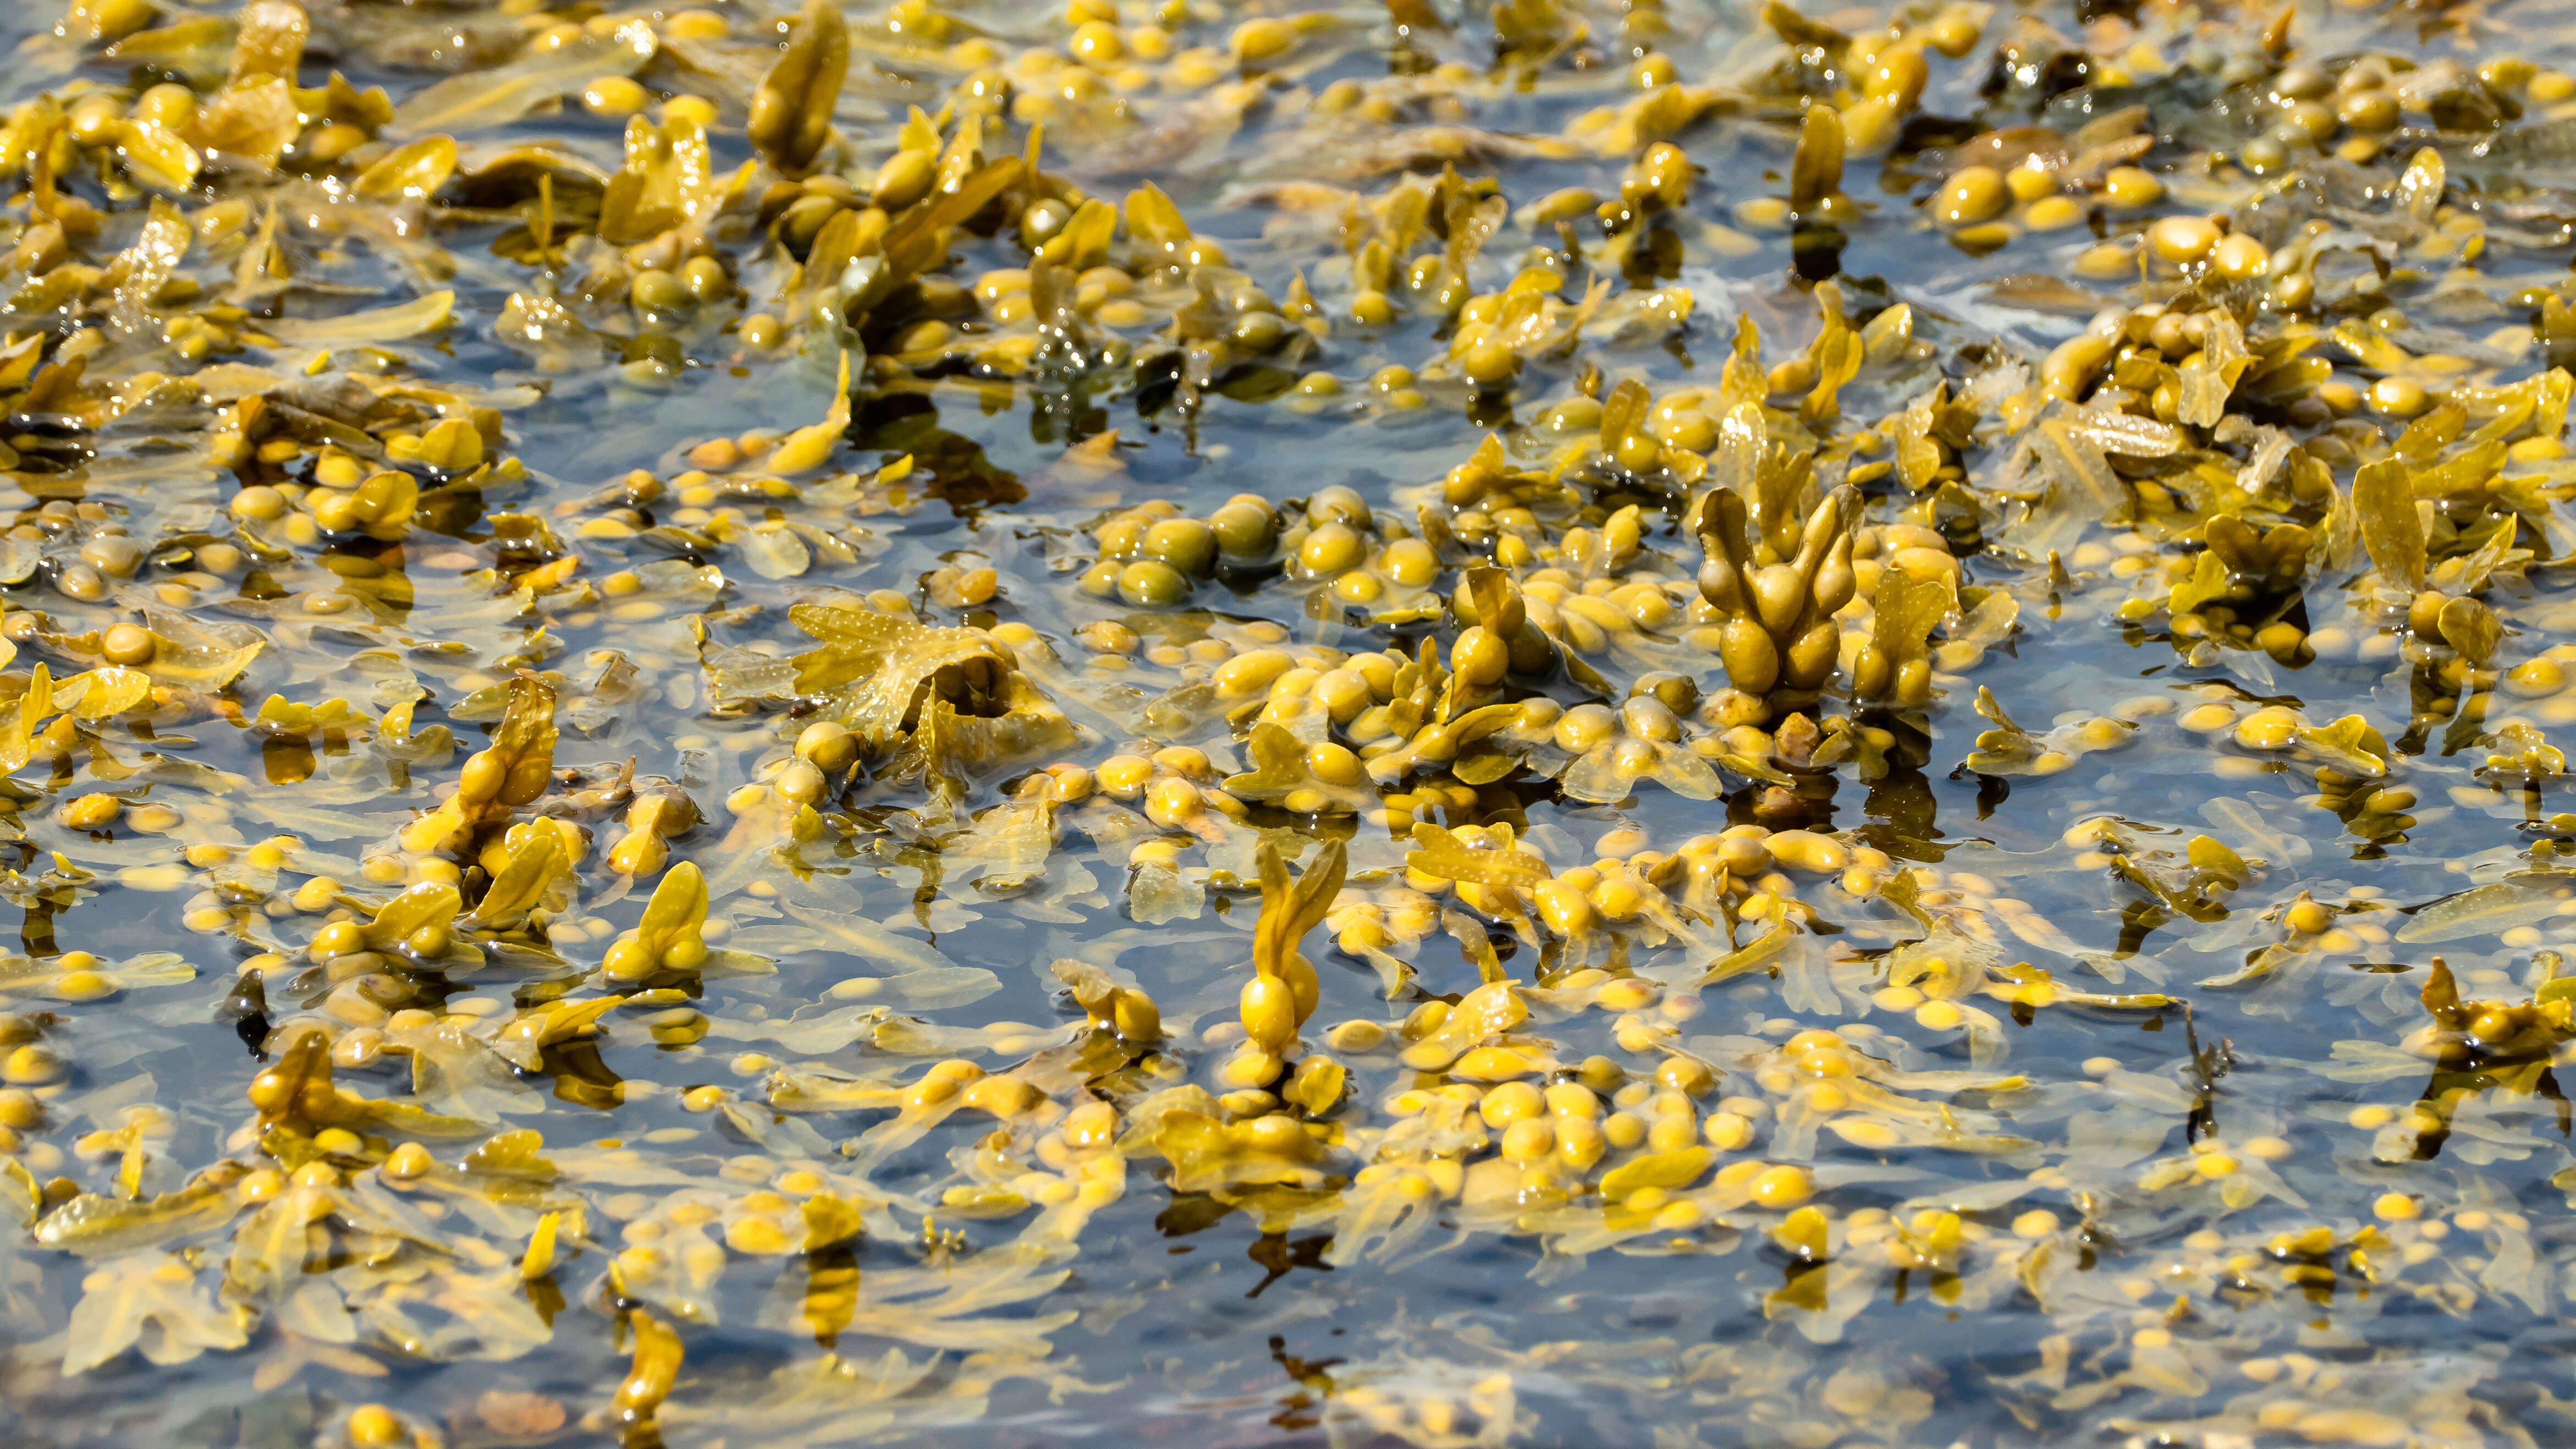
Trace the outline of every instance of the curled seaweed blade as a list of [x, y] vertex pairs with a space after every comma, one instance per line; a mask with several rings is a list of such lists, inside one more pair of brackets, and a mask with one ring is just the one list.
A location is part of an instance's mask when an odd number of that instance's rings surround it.
[[797, 175], [809, 168], [830, 136], [832, 115], [847, 73], [850, 43], [847, 25], [838, 8], [824, 0], [809, 0], [790, 32], [783, 54], [753, 95], [747, 131], [754, 148], [786, 174]]
[[2427, 550], [2410, 474], [2401, 459], [2388, 458], [2364, 465], [2355, 475], [2350, 500], [2358, 520], [2360, 534], [2372, 563], [2389, 583], [2412, 590], [2423, 587], [2427, 568]]
[[1806, 110], [1791, 168], [1790, 204], [1794, 213], [1806, 214], [1841, 191], [1845, 143], [1844, 130], [1838, 113], [1830, 106], [1812, 103]]
[[1921, 578], [1898, 574], [1883, 578], [1877, 592], [1869, 641], [1855, 658], [1853, 688], [1863, 698], [1885, 698], [1904, 705], [1926, 704], [1932, 695], [1929, 635], [1955, 609], [1955, 597], [1947, 577]]

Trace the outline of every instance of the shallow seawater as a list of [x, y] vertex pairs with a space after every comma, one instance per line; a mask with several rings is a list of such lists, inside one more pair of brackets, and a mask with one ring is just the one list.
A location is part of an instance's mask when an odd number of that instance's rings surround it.
[[674, 7], [84, 2], [3, 14], [0, 588], [0, 895], [23, 913], [0, 987], [0, 1440], [14, 1446], [1078, 1444], [1425, 1446], [2539, 1445], [2576, 1438], [2569, 1107], [2552, 1070], [2576, 1036], [2566, 739], [2576, 720], [2565, 421], [2576, 354], [2576, 52], [2558, 4], [2214, 12], [2157, 4], [1847, 7], [1402, 0], [1300, 11], [1208, 1]]

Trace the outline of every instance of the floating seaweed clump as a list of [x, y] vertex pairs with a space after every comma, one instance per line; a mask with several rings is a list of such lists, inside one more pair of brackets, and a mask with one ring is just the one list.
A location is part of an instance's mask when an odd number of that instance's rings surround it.
[[415, 1446], [1118, 1442], [1467, 1446], [2543, 1445], [2576, 1437], [2576, 1376], [2546, 1348], [2576, 1316], [2575, 970], [2576, 502], [2576, 37], [2538, 9], [1914, 3], [1881, 12], [1576, 0], [1275, 6], [1256, 0], [339, 4], [78, 0], [12, 20], [0, 111], [0, 855], [19, 934], [0, 953], [0, 1417], [11, 1445]]

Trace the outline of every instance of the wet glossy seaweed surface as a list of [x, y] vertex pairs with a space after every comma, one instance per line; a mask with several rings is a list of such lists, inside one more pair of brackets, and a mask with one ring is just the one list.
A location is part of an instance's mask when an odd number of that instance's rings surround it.
[[1305, 10], [1213, 0], [711, 5], [78, 2], [9, 12], [0, 105], [0, 898], [0, 1439], [29, 1446], [1116, 1444], [1388, 1446], [2551, 1445], [2573, 1437], [2570, 1107], [2553, 1070], [2576, 1036], [2571, 527], [2576, 63], [2560, 6], [2044, 6], [1398, 0]]

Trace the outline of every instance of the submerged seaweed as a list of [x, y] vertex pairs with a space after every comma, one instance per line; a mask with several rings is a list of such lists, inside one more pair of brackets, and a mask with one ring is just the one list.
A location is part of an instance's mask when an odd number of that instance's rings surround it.
[[33, 1446], [1272, 1442], [1337, 1446], [2536, 1445], [2568, 1438], [2573, 1112], [2554, 1070], [2576, 1040], [2570, 604], [2576, 87], [2548, 14], [2458, 8], [1908, 7], [1141, 3], [226, 5], [80, 0], [11, 25], [0, 177], [0, 885], [24, 921], [0, 964], [0, 1438]]

